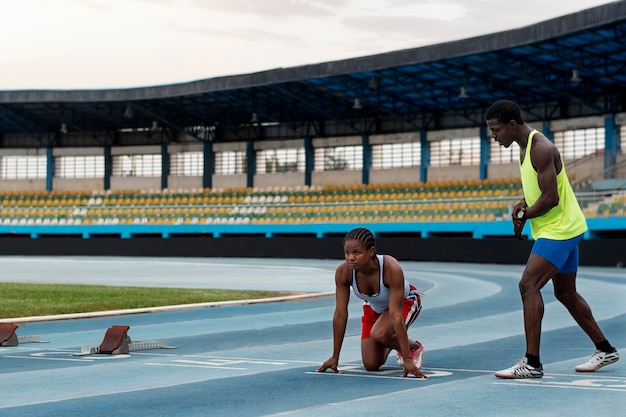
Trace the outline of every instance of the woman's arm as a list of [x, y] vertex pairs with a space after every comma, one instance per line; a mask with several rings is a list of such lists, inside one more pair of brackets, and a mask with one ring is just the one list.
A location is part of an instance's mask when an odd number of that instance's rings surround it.
[[396, 259], [390, 256], [386, 255], [384, 265], [385, 270], [383, 275], [385, 282], [389, 289], [390, 294], [389, 299], [389, 314], [400, 349], [405, 359], [410, 361], [411, 351], [406, 327], [404, 321], [402, 310], [404, 302], [404, 276], [403, 271]]
[[339, 373], [338, 367], [339, 357], [346, 330], [348, 317], [348, 307], [350, 295], [350, 270], [345, 262], [337, 268], [335, 275], [336, 289], [335, 298], [336, 296], [336, 305], [333, 317], [333, 354], [318, 370], [318, 372], [324, 372], [328, 369], [332, 369], [335, 373]]
[[404, 320], [402, 311], [404, 303], [405, 280], [403, 271], [396, 259], [390, 256], [385, 256], [384, 271], [385, 284], [389, 287], [390, 294], [389, 305], [389, 313], [395, 335], [404, 360], [404, 372], [403, 376], [406, 377], [409, 373], [419, 378], [427, 378], [415, 364], [412, 359], [412, 354], [406, 326]]

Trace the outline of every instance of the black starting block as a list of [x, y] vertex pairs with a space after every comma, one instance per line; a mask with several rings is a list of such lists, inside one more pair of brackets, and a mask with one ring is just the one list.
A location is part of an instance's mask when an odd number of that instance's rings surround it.
[[122, 325], [115, 325], [107, 329], [103, 340], [99, 346], [85, 346], [81, 348], [81, 352], [73, 355], [80, 356], [95, 354], [127, 354], [132, 351], [163, 348], [172, 349], [176, 347], [167, 346], [166, 342], [154, 341], [145, 341], [133, 342], [128, 334], [130, 326]]
[[17, 336], [16, 331], [19, 326], [13, 323], [0, 323], [0, 346], [7, 347], [16, 346], [21, 343], [32, 343], [34, 342], [43, 343], [38, 336]]

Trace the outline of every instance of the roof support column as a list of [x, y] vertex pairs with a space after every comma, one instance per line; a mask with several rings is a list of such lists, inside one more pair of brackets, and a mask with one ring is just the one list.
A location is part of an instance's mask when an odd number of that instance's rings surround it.
[[428, 176], [428, 170], [430, 162], [430, 142], [428, 141], [427, 132], [426, 130], [421, 130], [420, 133], [421, 157], [420, 166], [420, 182], [427, 182]]
[[491, 151], [491, 144], [490, 137], [487, 132], [486, 126], [481, 125], [479, 129], [480, 145], [480, 179], [484, 180], [488, 178], [488, 168], [490, 163]]
[[163, 144], [161, 147], [161, 157], [162, 161], [161, 178], [161, 189], [168, 189], [168, 179], [170, 172], [170, 157], [167, 144]]
[[312, 173], [314, 169], [314, 161], [315, 157], [314, 150], [311, 136], [304, 137], [305, 162], [305, 186], [311, 186], [312, 180]]
[[366, 133], [362, 135], [363, 160], [362, 175], [362, 184], [365, 185], [369, 184], [370, 176], [370, 172], [372, 164], [372, 150], [371, 146], [369, 142], [369, 135]]
[[111, 186], [111, 182], [112, 170], [113, 161], [111, 149], [111, 145], [106, 145], [104, 148], [104, 171], [103, 186], [104, 190], [109, 190]]
[[215, 154], [213, 150], [212, 142], [203, 142], [203, 178], [202, 180], [203, 188], [212, 188], [212, 178], [215, 172]]
[[254, 142], [250, 140], [247, 143], [246, 155], [247, 163], [247, 187], [254, 187], [254, 177], [256, 173], [256, 154], [254, 146]]
[[616, 173], [615, 168], [617, 157], [619, 153], [621, 140], [620, 135], [620, 130], [619, 126], [616, 122], [616, 118], [613, 113], [605, 118], [605, 142], [604, 165], [604, 179], [610, 179], [615, 178]]
[[548, 122], [544, 120], [542, 123], [542, 133], [552, 142], [554, 142], [554, 138], [551, 131], [550, 130], [550, 126]]
[[53, 181], [55, 169], [53, 150], [50, 146], [46, 150], [46, 191], [52, 191], [53, 187]]

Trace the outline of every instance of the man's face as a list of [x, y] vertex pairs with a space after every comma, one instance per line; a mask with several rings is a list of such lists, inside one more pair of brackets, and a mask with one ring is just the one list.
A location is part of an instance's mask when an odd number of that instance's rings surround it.
[[496, 119], [487, 120], [487, 127], [490, 133], [493, 140], [497, 142], [502, 146], [508, 148], [514, 141], [515, 137], [513, 133], [513, 128], [515, 123], [516, 122], [512, 121], [507, 124], [502, 123]]

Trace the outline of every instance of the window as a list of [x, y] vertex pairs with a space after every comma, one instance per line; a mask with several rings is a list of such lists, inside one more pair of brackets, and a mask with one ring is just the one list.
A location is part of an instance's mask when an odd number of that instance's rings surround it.
[[304, 148], [293, 148], [291, 149], [281, 149], [263, 150], [258, 153], [257, 166], [257, 173], [304, 172], [305, 160]]
[[449, 139], [433, 142], [431, 142], [431, 166], [447, 166], [460, 165], [467, 166], [480, 164], [480, 139], [477, 137], [473, 138]]
[[177, 176], [203, 176], [204, 160], [203, 152], [179, 152], [171, 155], [171, 174]]
[[223, 175], [242, 174], [247, 172], [246, 155], [244, 151], [229, 151], [225, 152], [219, 152], [215, 154], [215, 173], [218, 175]]
[[61, 178], [104, 178], [105, 164], [104, 156], [62, 156], [55, 158], [55, 176]]
[[3, 179], [45, 179], [47, 170], [47, 161], [46, 156], [35, 156], [18, 155], [14, 156], [6, 156], [0, 157], [0, 177]]
[[587, 129], [582, 129], [558, 132], [554, 133], [554, 142], [564, 159], [577, 159], [597, 152], [604, 149], [605, 143], [605, 128], [589, 128]]
[[162, 173], [162, 158], [160, 154], [147, 154], [143, 155], [124, 155], [114, 156], [113, 159], [112, 175], [120, 177], [160, 177]]
[[315, 171], [355, 170], [360, 170], [363, 166], [363, 148], [360, 146], [341, 146], [339, 147], [319, 148], [315, 149]]
[[413, 167], [420, 166], [421, 160], [421, 143], [417, 142], [412, 142], [410, 143], [400, 143], [376, 145], [372, 146], [372, 167], [375, 169], [385, 169], [407, 167]]

